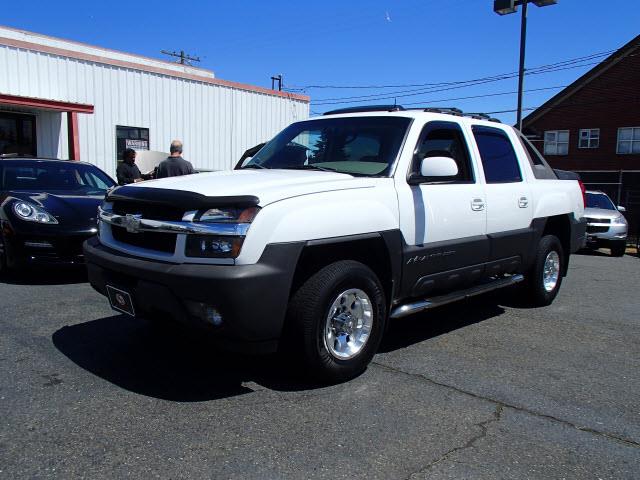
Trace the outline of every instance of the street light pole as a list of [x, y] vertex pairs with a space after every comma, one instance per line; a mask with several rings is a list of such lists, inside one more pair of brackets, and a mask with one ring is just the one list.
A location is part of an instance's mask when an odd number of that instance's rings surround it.
[[522, 119], [523, 97], [524, 80], [525, 70], [526, 35], [527, 25], [527, 10], [528, 0], [523, 0], [522, 9], [521, 28], [520, 49], [519, 72], [518, 94], [517, 115], [517, 126], [518, 130], [522, 131]]
[[543, 7], [556, 4], [558, 0], [494, 0], [494, 12], [500, 15], [505, 15], [517, 12], [517, 7], [522, 6], [521, 30], [520, 47], [519, 73], [518, 92], [517, 121], [517, 127], [522, 132], [523, 86], [524, 88], [525, 64], [527, 18], [528, 2], [530, 2], [539, 7]]

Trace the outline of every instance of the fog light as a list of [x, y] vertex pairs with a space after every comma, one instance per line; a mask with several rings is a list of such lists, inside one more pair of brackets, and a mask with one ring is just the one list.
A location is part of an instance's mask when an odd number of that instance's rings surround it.
[[223, 321], [222, 316], [218, 310], [214, 307], [205, 303], [187, 300], [186, 302], [187, 308], [190, 314], [214, 326], [218, 327], [222, 325]]
[[26, 247], [39, 248], [53, 248], [53, 246], [50, 242], [46, 241], [27, 240], [23, 243]]

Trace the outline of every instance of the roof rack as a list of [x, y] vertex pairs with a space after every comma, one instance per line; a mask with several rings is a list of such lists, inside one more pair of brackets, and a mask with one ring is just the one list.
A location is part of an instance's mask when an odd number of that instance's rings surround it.
[[499, 119], [491, 117], [487, 114], [481, 113], [476, 113], [464, 112], [460, 109], [455, 107], [422, 107], [414, 109], [434, 113], [440, 113], [473, 118], [479, 120], [485, 120], [498, 123], [502, 123]]
[[484, 120], [498, 123], [502, 123], [499, 119], [491, 117], [490, 115], [482, 113], [470, 113], [464, 112], [460, 109], [455, 107], [413, 107], [407, 109], [400, 105], [367, 105], [363, 106], [343, 108], [329, 111], [324, 113], [323, 115], [370, 112], [381, 111], [392, 112], [397, 111], [416, 110], [433, 113], [437, 113], [468, 117], [480, 120]]
[[490, 115], [483, 113], [466, 113], [465, 115], [475, 119], [491, 121], [491, 122], [502, 123], [499, 119], [490, 116]]
[[366, 105], [368, 106], [351, 107], [340, 109], [333, 110], [323, 113], [323, 115], [329, 115], [351, 113], [371, 112], [378, 111], [384, 111], [388, 112], [399, 111], [403, 111], [406, 109], [400, 105]]
[[455, 107], [421, 107], [417, 110], [422, 110], [426, 112], [437, 113], [449, 114], [459, 116], [463, 116], [464, 112], [460, 109]]

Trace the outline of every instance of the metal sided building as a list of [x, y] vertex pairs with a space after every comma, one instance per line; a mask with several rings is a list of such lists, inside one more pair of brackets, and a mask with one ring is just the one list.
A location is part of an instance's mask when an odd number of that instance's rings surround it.
[[125, 146], [166, 152], [172, 139], [176, 138], [184, 141], [184, 157], [201, 169], [231, 169], [246, 149], [269, 139], [291, 122], [309, 117], [309, 97], [215, 78], [213, 71], [111, 50], [0, 26], [0, 153], [14, 153], [89, 161], [114, 177], [118, 158]]

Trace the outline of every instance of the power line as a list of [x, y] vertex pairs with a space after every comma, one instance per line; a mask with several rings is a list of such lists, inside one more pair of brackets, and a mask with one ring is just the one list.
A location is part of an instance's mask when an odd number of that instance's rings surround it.
[[[491, 83], [507, 79], [514, 78], [516, 75], [494, 79], [489, 79], [477, 82], [443, 88], [437, 88], [423, 89], [419, 91], [413, 91], [413, 93], [403, 93], [397, 92], [386, 94], [380, 94], [365, 96], [349, 97], [350, 99], [335, 99], [331, 101], [315, 101], [311, 103], [316, 106], [328, 105], [347, 104], [360, 103], [364, 101], [385, 100], [391, 100], [399, 98], [403, 98], [422, 95], [426, 94], [465, 88]], [[584, 64], [584, 65], [565, 67], [553, 70], [547, 70], [539, 72], [527, 72], [527, 75], [545, 74], [557, 71], [588, 66], [592, 64]], [[594, 62], [593, 64], [597, 64], [601, 62]]]
[[[545, 110], [567, 108], [596, 105], [606, 103], [613, 103], [633, 101], [640, 103], [640, 95], [636, 94], [635, 96], [622, 97], [618, 97], [613, 99], [605, 99], [597, 101], [589, 102], [582, 102], [560, 105], [546, 107]], [[505, 110], [486, 112], [482, 112], [488, 114], [512, 113], [518, 111], [515, 109], [508, 109], [510, 110]], [[539, 105], [541, 106], [523, 108], [523, 111], [533, 111], [541, 108], [544, 105]]]
[[[437, 103], [461, 100], [474, 99], [508, 95], [511, 94], [517, 94], [519, 91], [508, 91], [506, 92], [501, 92], [469, 96], [451, 98], [443, 99], [438, 99], [426, 100], [417, 102], [403, 103], [403, 107], [404, 106], [418, 105], [428, 103]], [[527, 92], [533, 92], [550, 90], [566, 88], [568, 85], [558, 85], [560, 86], [546, 87], [543, 88], [527, 89], [523, 91]]]
[[[505, 75], [517, 75], [518, 72], [510, 72], [506, 73], [494, 75], [472, 80], [460, 81], [439, 82], [435, 83], [403, 84], [367, 85], [313, 85], [299, 86], [293, 85], [289, 86], [289, 90], [328, 89], [374, 89], [397, 88], [425, 87], [432, 86], [440, 86], [464, 83], [471, 81], [497, 77], [501, 77]], [[576, 63], [582, 61], [588, 61], [600, 57], [610, 55], [618, 50], [609, 50], [607, 51], [599, 52], [558, 62], [542, 65], [537, 67], [533, 67], [528, 70], [535, 70], [550, 67], [560, 66], [571, 63]]]
[[[337, 97], [320, 99], [311, 103], [315, 105], [329, 105], [355, 103], [368, 100], [383, 100], [413, 96], [429, 93], [458, 89], [505, 80], [517, 77], [517, 73], [516, 73], [458, 82], [459, 84], [444, 88], [437, 88], [433, 87], [384, 93], [343, 97]], [[590, 62], [577, 65], [572, 65], [560, 66], [553, 68], [546, 66], [530, 69], [525, 72], [526, 75], [537, 75], [590, 66], [599, 64], [602, 62]]]

